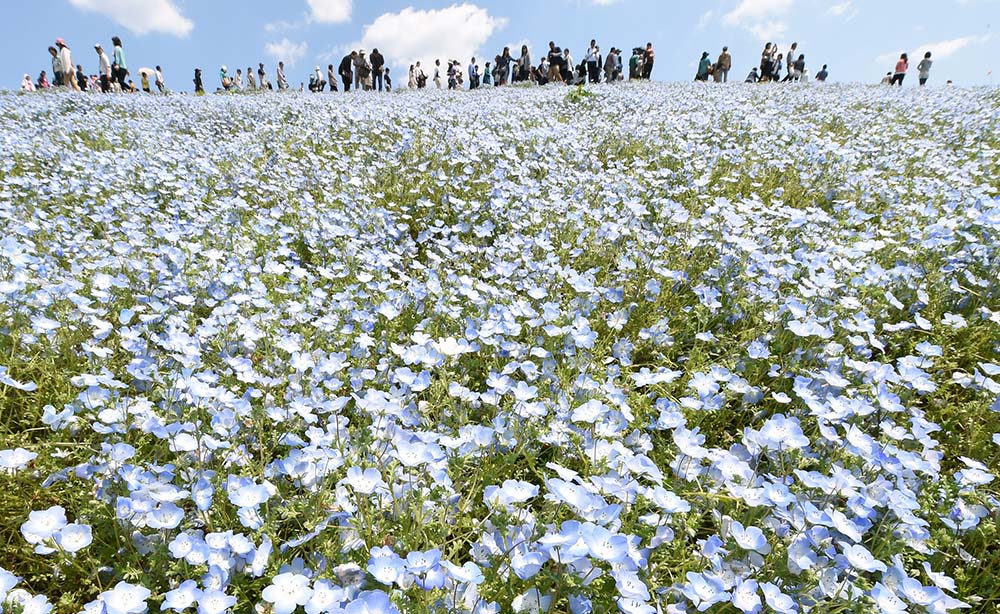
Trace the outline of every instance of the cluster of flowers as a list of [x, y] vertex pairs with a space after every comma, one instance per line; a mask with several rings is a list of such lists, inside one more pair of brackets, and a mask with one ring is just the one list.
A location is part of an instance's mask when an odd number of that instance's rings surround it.
[[[829, 611], [856, 601], [883, 612], [946, 612], [970, 603], [935, 565], [934, 531], [961, 536], [997, 514], [993, 469], [971, 456], [949, 457], [934, 417], [945, 397], [985, 414], [1000, 410], [1000, 286], [1000, 201], [987, 178], [1000, 153], [974, 147], [999, 117], [985, 94], [965, 91], [903, 92], [854, 88], [696, 90], [644, 83], [571, 104], [553, 90], [501, 90], [487, 99], [404, 96], [378, 100], [229, 98], [129, 100], [0, 97], [0, 341], [0, 403], [24, 400], [52, 435], [81, 443], [65, 451], [28, 438], [0, 451], [0, 472], [27, 482], [36, 467], [62, 467], [36, 477], [52, 493], [76, 483], [97, 503], [82, 508], [74, 498], [18, 518], [26, 554], [100, 587], [80, 609], [88, 614], [141, 614], [149, 609], [219, 614], [247, 604], [276, 612], [384, 614], [403, 611], [680, 613], [733, 607], [744, 613]], [[43, 614], [54, 607], [11, 568], [0, 570], [0, 603]], [[909, 124], [886, 121], [870, 132], [870, 109], [913, 103]], [[57, 357], [63, 372], [42, 376], [39, 357]], [[44, 134], [31, 118], [45, 115], [53, 125]], [[142, 578], [122, 575], [131, 563], [143, 567]]]

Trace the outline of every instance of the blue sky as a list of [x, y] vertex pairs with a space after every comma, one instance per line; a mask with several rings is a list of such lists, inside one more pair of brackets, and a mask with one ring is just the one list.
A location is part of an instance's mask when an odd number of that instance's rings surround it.
[[[552, 40], [570, 49], [578, 61], [590, 39], [596, 37], [604, 50], [612, 46], [628, 49], [652, 40], [657, 51], [654, 79], [669, 81], [690, 81], [702, 50], [716, 55], [725, 43], [734, 55], [734, 73], [742, 78], [758, 60], [761, 47], [766, 40], [779, 41], [782, 51], [795, 39], [814, 74], [821, 64], [830, 64], [831, 80], [875, 82], [891, 68], [899, 52], [921, 53], [930, 48], [936, 57], [932, 83], [952, 79], [959, 84], [989, 84], [989, 70], [1000, 69], [1000, 38], [991, 29], [1000, 25], [1000, 0], [702, 0], [473, 0], [464, 3], [420, 1], [326, 0], [50, 0], [39, 2], [4, 1], [5, 18], [0, 26], [4, 50], [0, 57], [0, 87], [15, 88], [25, 72], [35, 76], [50, 65], [46, 49], [57, 36], [64, 37], [88, 73], [97, 72], [96, 41], [109, 47], [112, 34], [122, 36], [130, 69], [161, 64], [170, 88], [189, 91], [194, 67], [205, 69], [208, 85], [213, 87], [220, 64], [232, 69], [265, 63], [270, 73], [280, 58], [286, 62], [289, 80], [295, 85], [306, 79], [314, 65], [336, 63], [350, 47], [380, 48], [391, 64], [398, 85], [407, 65], [418, 58], [428, 65], [435, 58], [455, 57], [466, 63], [472, 54], [495, 56], [503, 46], [529, 43], [536, 55]], [[991, 77], [1000, 85], [1000, 73]]]

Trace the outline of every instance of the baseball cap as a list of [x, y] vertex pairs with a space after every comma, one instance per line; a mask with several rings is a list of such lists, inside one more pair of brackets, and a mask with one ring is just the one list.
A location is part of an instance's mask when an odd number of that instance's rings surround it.
[[60, 38], [58, 38], [55, 40], [55, 44], [58, 45], [65, 46], [65, 42], [64, 39]]
[[101, 43], [96, 43], [94, 46], [95, 49], [103, 49], [103, 48]]

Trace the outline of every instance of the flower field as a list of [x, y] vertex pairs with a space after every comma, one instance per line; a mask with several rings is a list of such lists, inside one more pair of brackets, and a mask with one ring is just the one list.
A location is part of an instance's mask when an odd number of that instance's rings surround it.
[[113, 97], [0, 94], [0, 601], [3, 613], [141, 614], [146, 611], [364, 614], [452, 612], [694, 613], [996, 612], [1000, 605], [1000, 479], [1000, 93], [990, 89], [900, 90], [870, 87], [706, 87], [646, 83], [588, 90], [507, 88], [461, 94]]

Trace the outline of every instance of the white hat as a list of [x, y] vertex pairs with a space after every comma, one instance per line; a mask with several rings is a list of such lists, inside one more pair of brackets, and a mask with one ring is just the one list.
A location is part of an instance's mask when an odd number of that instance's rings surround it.
[[320, 70], [320, 66], [316, 65], [318, 66], [315, 66], [314, 70], [318, 71]]
[[228, 68], [224, 65], [222, 65], [221, 68], [221, 70], [226, 71], [227, 69]]
[[95, 49], [103, 49], [103, 48], [101, 43], [96, 43], [94, 46]]
[[359, 55], [364, 55], [366, 52], [363, 48], [358, 51]]

